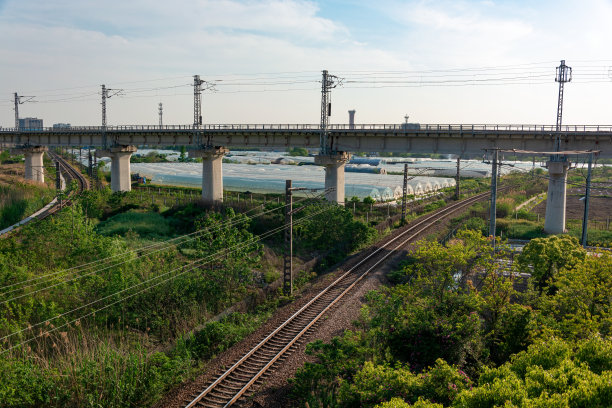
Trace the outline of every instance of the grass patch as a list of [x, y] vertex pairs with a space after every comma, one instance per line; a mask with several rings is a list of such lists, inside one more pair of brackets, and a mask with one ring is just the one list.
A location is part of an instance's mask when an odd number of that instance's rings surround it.
[[[612, 231], [606, 230], [598, 230], [589, 228], [587, 236], [587, 245], [600, 247], [611, 248], [612, 246]], [[576, 238], [581, 242], [582, 236], [582, 227], [576, 228], [569, 228], [568, 234]]]
[[118, 214], [98, 224], [96, 229], [99, 234], [109, 236], [117, 235], [124, 236], [129, 232], [133, 234], [137, 234], [141, 237], [147, 237], [151, 238], [158, 237], [166, 237], [172, 234], [172, 229], [168, 220], [158, 213], [152, 212], [141, 212], [130, 210], [130, 211]]
[[502, 233], [504, 237], [518, 239], [524, 239], [526, 240], [548, 236], [544, 231], [542, 222], [533, 221], [522, 219], [515, 220], [511, 219], [498, 219], [496, 222], [496, 231], [498, 235]]
[[53, 199], [54, 192], [46, 187], [28, 183], [17, 183], [13, 185], [0, 185], [0, 230], [18, 222], [37, 211]]

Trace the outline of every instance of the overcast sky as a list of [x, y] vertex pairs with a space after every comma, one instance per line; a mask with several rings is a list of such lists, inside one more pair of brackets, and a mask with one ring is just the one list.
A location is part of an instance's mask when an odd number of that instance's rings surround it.
[[20, 106], [20, 117], [43, 117], [46, 127], [61, 121], [79, 125], [99, 125], [101, 121], [100, 85], [125, 90], [108, 101], [108, 124], [158, 124], [158, 103], [163, 102], [164, 124], [189, 124], [193, 122], [193, 74], [198, 74], [216, 88], [203, 93], [203, 123], [319, 123], [321, 70], [325, 69], [345, 81], [332, 91], [332, 123], [347, 123], [349, 109], [355, 109], [357, 123], [400, 123], [408, 113], [411, 123], [498, 123], [555, 124], [559, 86], [554, 82], [555, 68], [563, 58], [573, 69], [573, 81], [565, 86], [564, 124], [612, 124], [612, 109], [609, 102], [612, 91], [612, 2], [607, 0], [545, 1], [361, 1], [117, 0], [0, 0], [0, 127], [14, 126], [13, 93], [37, 98]]

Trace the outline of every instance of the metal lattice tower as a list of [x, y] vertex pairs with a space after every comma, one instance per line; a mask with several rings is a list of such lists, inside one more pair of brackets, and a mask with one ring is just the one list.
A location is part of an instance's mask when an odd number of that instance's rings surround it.
[[194, 75], [194, 120], [193, 124], [195, 129], [199, 129], [199, 128], [202, 123], [201, 103], [202, 85], [205, 81], [200, 79], [200, 75]]
[[162, 127], [163, 125], [163, 105], [161, 101], [158, 106], [159, 120], [159, 126]]
[[331, 115], [331, 89], [332, 89], [342, 84], [343, 79], [333, 75], [329, 75], [327, 70], [323, 70], [322, 73], [321, 104], [321, 111], [320, 134], [320, 148], [322, 154], [328, 154], [332, 153], [332, 149], [328, 141], [328, 132], [329, 118]]
[[108, 91], [109, 91], [104, 84], [100, 86], [102, 89], [101, 93], [102, 97], [102, 103], [101, 101], [102, 107], [102, 125], [103, 129], [105, 129], [107, 124], [106, 115], [106, 100], [108, 97]]
[[[555, 151], [560, 151], [561, 143], [561, 138], [559, 133], [561, 129], [562, 121], [563, 106], [564, 88], [564, 84], [571, 81], [572, 77], [572, 68], [566, 65], [565, 64], [565, 60], [560, 60], [560, 66], [556, 68], [556, 74], [555, 81], [559, 83], [558, 106], [557, 112], [556, 129], [557, 133], [555, 143]], [[560, 160], [559, 156], [555, 155], [553, 160]]]

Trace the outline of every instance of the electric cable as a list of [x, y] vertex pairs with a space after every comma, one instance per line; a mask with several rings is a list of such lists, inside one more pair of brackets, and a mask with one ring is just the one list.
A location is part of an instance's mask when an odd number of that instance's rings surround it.
[[[286, 205], [270, 209], [251, 217], [244, 218], [239, 220], [231, 219], [211, 230], [210, 228], [203, 229], [178, 237], [162, 242], [149, 245], [148, 246], [128, 251], [78, 266], [44, 275], [24, 281], [2, 287], [1, 290], [55, 275], [81, 268], [87, 266], [87, 269], [74, 271], [68, 274], [72, 274], [86, 271], [95, 265], [110, 259], [128, 255], [132, 253], [140, 253], [137, 257], [133, 258], [110, 265], [104, 265], [104, 267], [82, 275], [79, 275], [70, 279], [61, 281], [54, 285], [39, 289], [4, 301], [0, 301], [0, 305], [4, 304], [31, 294], [37, 293], [44, 290], [88, 276], [95, 274], [116, 266], [131, 262], [154, 253], [169, 249], [179, 244], [168, 245], [167, 247], [153, 250], [145, 254], [140, 254], [143, 250], [162, 245], [191, 236], [188, 240], [180, 243], [182, 244], [198, 237], [194, 235], [208, 232], [212, 232], [239, 224], [278, 210], [287, 206]], [[4, 295], [44, 283], [49, 283], [58, 278], [53, 278], [46, 282], [39, 282], [1, 293], [0, 295]], [[306, 198], [295, 201], [298, 203], [306, 199]], [[257, 207], [246, 212], [260, 209]]]
[[[46, 331], [47, 334], [55, 331], [70, 324], [96, 313], [109, 307], [168, 281], [193, 270], [202, 265], [204, 260], [211, 258], [215, 260], [217, 256], [227, 254], [230, 248], [239, 249], [253, 244], [261, 240], [277, 233], [287, 228], [287, 224], [284, 224], [258, 236], [254, 237], [245, 243], [243, 242], [235, 245], [229, 248], [222, 249], [214, 253], [185, 265], [126, 288], [97, 300], [78, 307], [54, 317], [35, 324], [28, 327], [4, 336], [0, 340], [1, 341], [31, 329], [50, 322], [74, 312], [135, 288], [143, 285], [174, 272], [191, 267], [191, 269], [181, 272], [162, 281], [152, 285], [104, 306], [61, 325]], [[294, 225], [298, 225], [303, 222], [333, 208], [333, 205], [327, 205], [324, 209], [313, 213], [294, 221]], [[15, 348], [28, 343], [44, 335], [44, 332], [29, 339], [1, 351], [1, 355]]]

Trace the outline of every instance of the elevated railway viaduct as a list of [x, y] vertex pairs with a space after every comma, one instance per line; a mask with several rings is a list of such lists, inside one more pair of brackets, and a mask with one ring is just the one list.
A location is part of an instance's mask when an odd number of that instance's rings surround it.
[[[462, 158], [483, 156], [485, 149], [517, 150], [536, 152], [550, 152], [556, 150], [555, 141], [558, 136], [561, 142], [560, 151], [598, 151], [599, 157], [612, 158], [612, 126], [582, 125], [567, 125], [558, 130], [552, 125], [536, 125], [408, 124], [370, 124], [328, 125], [324, 135], [319, 125], [305, 124], [220, 124], [197, 126], [190, 125], [86, 127], [27, 129], [0, 129], [0, 143], [26, 155], [26, 174], [32, 178], [41, 177], [33, 168], [41, 163], [44, 151], [53, 146], [95, 146], [97, 157], [111, 157], [111, 187], [113, 191], [130, 191], [130, 158], [140, 145], [155, 146], [183, 145], [190, 147], [190, 156], [203, 158], [202, 198], [206, 200], [219, 201], [223, 200], [222, 158], [232, 148], [285, 149], [294, 147], [319, 148], [327, 143], [326, 153], [315, 156], [315, 162], [326, 167], [325, 186], [328, 192], [327, 200], [344, 203], [344, 166], [352, 152], [436, 153], [457, 155]], [[551, 208], [561, 209], [546, 223], [548, 233], [561, 233], [565, 228], [565, 186], [569, 161], [549, 162], [549, 199]]]

